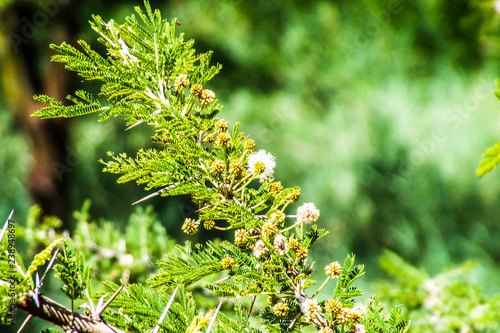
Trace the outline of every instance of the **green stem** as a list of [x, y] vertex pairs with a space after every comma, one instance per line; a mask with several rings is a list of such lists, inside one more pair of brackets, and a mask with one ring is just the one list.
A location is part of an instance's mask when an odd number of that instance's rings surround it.
[[327, 278], [320, 287], [311, 297], [312, 298], [313, 298], [324, 288], [331, 278], [329, 275]]
[[266, 200], [262, 200], [262, 201], [255, 205], [250, 208], [250, 210], [253, 210], [266, 202]]
[[291, 202], [289, 199], [283, 206], [281, 210], [284, 211], [286, 208]]
[[[238, 182], [234, 191], [234, 193], [238, 193], [241, 189], [247, 187], [256, 177], [257, 176], [253, 173], [251, 173], [245, 177]], [[240, 186], [247, 178], [249, 180], [244, 184]]]
[[296, 222], [296, 223], [286, 228], [281, 230], [281, 232], [284, 232], [292, 229], [296, 227], [296, 226], [301, 224], [303, 222]]
[[214, 229], [222, 231], [226, 231], [232, 229], [232, 226], [224, 227], [222, 227], [214, 226]]
[[236, 176], [237, 175], [233, 175], [231, 179], [231, 181], [228, 189], [228, 193], [233, 193], [232, 191], [232, 187], [233, 187]]

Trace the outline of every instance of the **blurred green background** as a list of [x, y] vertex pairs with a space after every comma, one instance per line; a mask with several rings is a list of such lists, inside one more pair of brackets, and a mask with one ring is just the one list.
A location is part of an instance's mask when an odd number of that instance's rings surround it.
[[[215, 51], [213, 61], [223, 64], [222, 72], [208, 84], [225, 108], [220, 115], [231, 123], [242, 122], [241, 129], [257, 141], [258, 147], [274, 153], [278, 164], [274, 175], [286, 186], [302, 187], [302, 203], [312, 201], [321, 211], [320, 225], [330, 230], [327, 241], [319, 242], [313, 255], [319, 269], [353, 251], [368, 268], [368, 281], [383, 276], [376, 260], [387, 248], [433, 275], [466, 261], [478, 261], [478, 269], [474, 277], [486, 293], [500, 292], [500, 171], [495, 171], [479, 180], [474, 173], [484, 151], [500, 139], [500, 102], [494, 96], [496, 78], [500, 77], [500, 3], [496, 1], [463, 0], [411, 1], [384, 0], [348, 1], [299, 1], [188, 0], [182, 1], [150, 1], [169, 20], [176, 17], [187, 39], [195, 38], [198, 52]], [[117, 185], [115, 176], [101, 173], [102, 165], [97, 162], [108, 151], [133, 153], [148, 143], [148, 129], [139, 127], [124, 134], [124, 122], [115, 118], [99, 125], [96, 116], [60, 121], [37, 121], [27, 117], [40, 106], [30, 100], [32, 94], [47, 93], [61, 98], [79, 86], [93, 87], [72, 73], [65, 73], [60, 65], [50, 63], [48, 43], [84, 39], [97, 48], [96, 37], [87, 24], [92, 12], [119, 22], [141, 2], [52, 0], [48, 1], [5, 1], [1, 4], [0, 71], [2, 79], [0, 110], [0, 169], [4, 172], [0, 180], [0, 216], [6, 216], [15, 207], [17, 220], [24, 221], [29, 206], [37, 201], [46, 213], [59, 215], [71, 230], [73, 223], [70, 212], [80, 208], [86, 198], [92, 200], [91, 215], [123, 222], [135, 210], [130, 204], [148, 194], [133, 184]], [[185, 198], [157, 198], [150, 201], [169, 234], [183, 241], [179, 226], [184, 217], [195, 213]]]

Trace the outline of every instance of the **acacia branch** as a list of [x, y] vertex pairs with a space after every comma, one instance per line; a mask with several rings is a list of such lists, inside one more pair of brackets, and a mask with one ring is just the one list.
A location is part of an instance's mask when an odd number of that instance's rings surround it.
[[125, 333], [127, 332], [111, 326], [102, 321], [95, 321], [89, 317], [72, 311], [68, 308], [45, 296], [39, 295], [40, 306], [38, 308], [32, 297], [27, 297], [23, 299], [16, 304], [18, 308], [34, 316], [61, 327], [66, 330], [70, 329], [78, 331], [80, 333]]

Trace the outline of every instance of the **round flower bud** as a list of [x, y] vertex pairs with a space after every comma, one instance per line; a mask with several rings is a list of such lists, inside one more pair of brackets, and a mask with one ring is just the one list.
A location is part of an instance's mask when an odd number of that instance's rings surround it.
[[203, 106], [206, 106], [214, 102], [215, 98], [215, 95], [213, 91], [206, 89], [202, 91], [199, 97], [200, 104]]
[[223, 147], [227, 147], [229, 146], [231, 142], [231, 138], [229, 134], [224, 132], [223, 133], [219, 133], [215, 142], [216, 145]]
[[316, 319], [318, 319], [321, 311], [321, 308], [317, 301], [311, 299], [307, 299], [301, 306], [301, 310], [303, 308], [304, 317], [306, 322], [311, 323]]
[[241, 175], [245, 169], [243, 164], [238, 160], [234, 160], [230, 162], [229, 169], [230, 174], [237, 175]]
[[351, 321], [352, 319], [352, 314], [349, 308], [341, 308], [336, 317], [336, 319], [337, 323], [341, 324], [345, 324]]
[[244, 144], [244, 148], [248, 150], [252, 150], [255, 149], [256, 145], [255, 141], [253, 139], [250, 139], [246, 140]]
[[289, 199], [293, 202], [295, 202], [299, 201], [300, 197], [300, 189], [295, 189], [289, 194], [288, 199]]
[[339, 276], [342, 270], [342, 266], [340, 265], [338, 261], [336, 261], [329, 264], [325, 267], [325, 271], [327, 275], [331, 278], [335, 278]]
[[188, 87], [190, 83], [188, 78], [186, 74], [181, 74], [177, 76], [175, 80], [174, 86], [177, 90], [181, 90], [184, 88]]
[[235, 267], [235, 263], [236, 264], [234, 259], [230, 257], [226, 257], [221, 260], [222, 267], [223, 269], [228, 270], [233, 269]]
[[212, 164], [210, 168], [210, 172], [214, 174], [221, 174], [223, 173], [225, 169], [225, 165], [223, 161], [221, 160], [215, 160]]
[[220, 133], [225, 132], [228, 130], [228, 122], [222, 118], [215, 123], [215, 128], [216, 132]]
[[295, 255], [298, 262], [303, 261], [307, 259], [308, 255], [308, 249], [304, 247], [300, 247], [295, 253]]
[[282, 187], [281, 182], [274, 182], [270, 184], [269, 191], [274, 194], [279, 194], [283, 189], [283, 185]]
[[296, 237], [292, 235], [288, 243], [288, 246], [290, 250], [294, 251], [298, 249], [300, 245], [300, 243]]
[[209, 143], [213, 142], [215, 138], [215, 134], [213, 133], [207, 132], [204, 137], [203, 140], [203, 142]]
[[193, 235], [196, 233], [197, 233], [200, 223], [200, 221], [188, 218], [186, 218], [182, 226], [181, 230], [187, 234], [189, 235]]
[[268, 238], [273, 238], [277, 231], [277, 227], [271, 222], [266, 222], [262, 227], [262, 235]]
[[335, 299], [331, 300], [327, 300], [325, 303], [325, 309], [330, 312], [334, 314], [338, 313], [342, 308], [342, 303], [339, 301]]
[[248, 241], [249, 238], [249, 234], [247, 230], [245, 229], [239, 229], [235, 231], [235, 245], [239, 247], [241, 247], [245, 245]]
[[287, 316], [289, 312], [289, 307], [286, 303], [278, 302], [280, 303], [276, 303], [273, 307], [273, 312], [276, 316], [280, 317]]
[[200, 97], [203, 90], [203, 87], [199, 84], [195, 84], [191, 87], [190, 94], [195, 96], [197, 97]]
[[204, 228], [207, 230], [212, 230], [215, 226], [215, 221], [213, 220], [205, 220], [204, 223]]

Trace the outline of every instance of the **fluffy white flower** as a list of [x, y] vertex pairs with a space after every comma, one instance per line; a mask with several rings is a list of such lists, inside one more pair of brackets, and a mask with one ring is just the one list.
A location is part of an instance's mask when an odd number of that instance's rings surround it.
[[354, 333], [366, 333], [366, 330], [364, 325], [362, 324], [357, 324], [355, 325], [354, 326]]
[[248, 158], [248, 167], [250, 173], [256, 173], [254, 169], [255, 169], [255, 164], [259, 162], [263, 163], [265, 167], [265, 171], [258, 173], [260, 181], [263, 182], [267, 179], [273, 175], [274, 169], [276, 165], [275, 158], [273, 155], [262, 149], [258, 151], [249, 155]]
[[259, 258], [263, 255], [268, 253], [269, 251], [269, 250], [264, 242], [260, 239], [250, 247], [252, 248], [255, 257]]
[[287, 251], [288, 253], [288, 247], [287, 240], [282, 234], [278, 234], [275, 238], [273, 244], [275, 249], [280, 255], [284, 255]]
[[318, 320], [320, 316], [320, 314], [321, 308], [316, 300], [308, 299], [301, 305], [301, 309], [304, 315], [305, 319], [306, 322], [311, 323]]
[[320, 211], [315, 207], [314, 203], [304, 203], [304, 204], [297, 208], [297, 220], [300, 222], [311, 223], [317, 220], [320, 214]]

